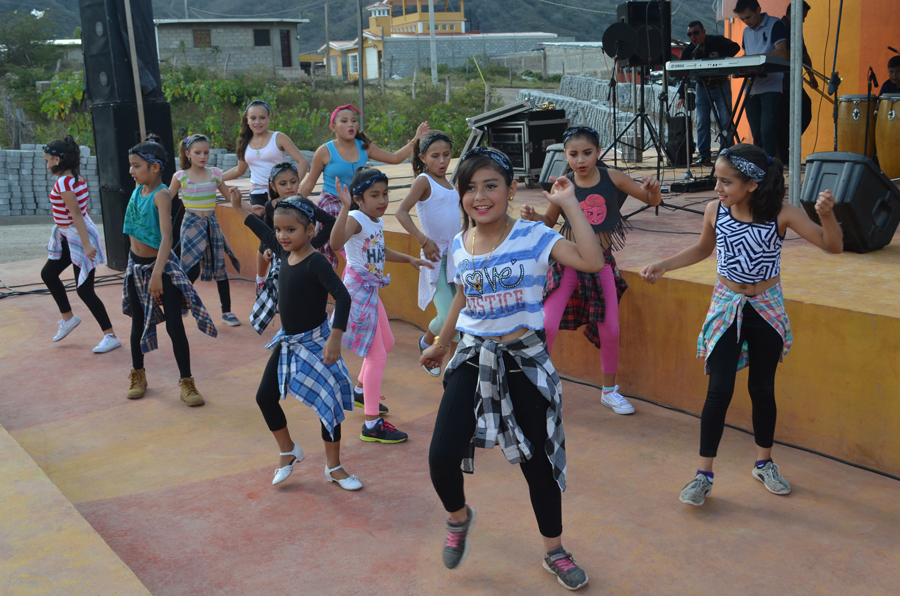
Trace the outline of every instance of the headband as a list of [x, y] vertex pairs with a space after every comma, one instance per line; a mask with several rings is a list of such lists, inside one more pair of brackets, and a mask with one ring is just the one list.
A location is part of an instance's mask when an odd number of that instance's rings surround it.
[[360, 110], [359, 110], [351, 104], [346, 104], [336, 108], [332, 113], [330, 119], [330, 124], [333, 124], [337, 113], [340, 111], [347, 109], [351, 110], [357, 113], [357, 114], [361, 114]]
[[513, 168], [513, 167], [507, 156], [496, 150], [484, 147], [475, 147], [462, 156], [460, 163], [474, 156], [485, 156], [490, 158], [500, 165], [511, 181], [515, 178]]
[[452, 140], [448, 135], [438, 132], [428, 137], [428, 138], [420, 142], [419, 154], [424, 154], [427, 149], [435, 142], [440, 141], [444, 141], [452, 146]]
[[153, 164], [154, 163], [164, 166], [164, 161], [153, 155], [149, 153], [135, 150], [136, 149], [130, 149], [128, 153], [130, 155], [136, 155], [140, 157], [149, 163]]
[[569, 139], [578, 134], [587, 134], [594, 140], [596, 145], [599, 146], [599, 133], [594, 128], [585, 126], [580, 126], [578, 127], [571, 127], [565, 130], [563, 134], [563, 144], [565, 145]]
[[275, 165], [270, 172], [269, 179], [269, 184], [273, 183], [275, 178], [281, 173], [286, 170], [293, 170], [293, 172], [299, 176], [298, 168], [294, 164], [287, 162], [283, 162]]
[[283, 199], [276, 204], [276, 208], [284, 206], [285, 207], [300, 211], [311, 223], [315, 223], [315, 212], [312, 206], [300, 200], [293, 200]]
[[353, 187], [351, 192], [353, 196], [362, 196], [365, 191], [378, 182], [388, 182], [388, 178], [383, 172], [378, 172], [360, 183]]
[[65, 151], [60, 150], [52, 148], [48, 145], [43, 145], [43, 152], [55, 157], [62, 158], [65, 156]]
[[262, 100], [253, 100], [247, 105], [245, 109], [245, 114], [253, 105], [262, 105], [267, 109], [267, 113], [270, 114], [271, 112], [271, 108], [268, 103]]
[[193, 143], [200, 140], [207, 141], [208, 143], [208, 138], [203, 135], [194, 135], [184, 138], [183, 142], [187, 151]]
[[[760, 167], [746, 159], [735, 155], [727, 148], [719, 152], [719, 157], [725, 157], [731, 161], [735, 168], [758, 184], [760, 184], [766, 179], [766, 172]], [[767, 157], [767, 165], [771, 165], [771, 157]]]

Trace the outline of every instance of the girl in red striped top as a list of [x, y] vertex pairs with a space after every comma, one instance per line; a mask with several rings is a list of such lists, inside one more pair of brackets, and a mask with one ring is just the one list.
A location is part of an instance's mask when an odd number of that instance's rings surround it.
[[58, 179], [50, 194], [54, 225], [48, 247], [48, 260], [41, 272], [42, 279], [59, 307], [62, 317], [58, 324], [58, 331], [53, 341], [60, 341], [81, 323], [81, 319], [73, 314], [68, 299], [65, 286], [59, 276], [69, 265], [73, 266], [78, 294], [99, 324], [104, 334], [100, 343], [92, 351], [96, 353], [105, 353], [121, 346], [102, 302], [94, 291], [95, 271], [96, 266], [105, 262], [101, 240], [97, 228], [89, 216], [87, 183], [80, 175], [80, 148], [72, 137], [68, 136], [63, 140], [55, 140], [43, 147], [47, 167]]

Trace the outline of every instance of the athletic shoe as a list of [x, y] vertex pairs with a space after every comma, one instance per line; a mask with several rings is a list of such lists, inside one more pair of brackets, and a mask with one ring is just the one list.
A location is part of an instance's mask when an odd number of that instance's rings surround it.
[[227, 325], [233, 327], [242, 325], [240, 321], [233, 313], [229, 312], [223, 314], [221, 320]]
[[[364, 408], [364, 399], [363, 394], [359, 393], [354, 390], [354, 406], [360, 408]], [[388, 413], [389, 409], [384, 405], [379, 403], [379, 415], [384, 415]], [[380, 396], [380, 400], [385, 400], [385, 396]]]
[[469, 549], [468, 534], [474, 524], [475, 518], [475, 511], [466, 504], [467, 518], [464, 522], [456, 522], [448, 519], [446, 523], [448, 534], [443, 549], [442, 557], [444, 565], [449, 569], [455, 569], [464, 561]]
[[585, 572], [577, 566], [572, 555], [566, 551], [562, 546], [558, 546], [555, 550], [549, 551], [543, 561], [543, 566], [545, 570], [556, 575], [559, 583], [565, 588], [573, 591], [582, 587], [588, 583], [589, 579]]
[[139, 399], [144, 396], [148, 385], [146, 374], [144, 369], [132, 369], [129, 375], [129, 389], [126, 395], [128, 399]]
[[630, 402], [618, 392], [618, 386], [617, 384], [612, 392], [602, 392], [601, 404], [612, 409], [615, 413], [623, 415], [631, 414], [636, 411]]
[[52, 341], [57, 342], [64, 338], [81, 323], [81, 319], [77, 316], [73, 316], [70, 320], [61, 319], [58, 324], [58, 331]]
[[752, 474], [757, 480], [761, 481], [769, 492], [778, 495], [788, 495], [791, 491], [791, 487], [787, 480], [781, 476], [778, 465], [770, 461], [765, 464], [762, 468], [754, 467]]
[[402, 442], [408, 440], [408, 434], [398, 430], [394, 426], [389, 423], [379, 419], [374, 427], [370, 429], [363, 423], [360, 439], [367, 442], [377, 442], [391, 444]]
[[[441, 367], [431, 367], [423, 365], [425, 372], [434, 377], [439, 377], [441, 374]], [[421, 356], [425, 349], [422, 344], [422, 340], [425, 338], [424, 334], [417, 342], [417, 346]]]
[[121, 341], [114, 335], [110, 334], [106, 334], [99, 344], [92, 350], [95, 353], [105, 353], [121, 347]]
[[700, 506], [704, 504], [706, 496], [709, 495], [712, 489], [712, 484], [704, 473], [698, 473], [696, 477], [683, 488], [679, 498], [681, 502], [687, 504], [695, 506]]
[[196, 388], [193, 377], [179, 379], [179, 384], [181, 391], [180, 399], [190, 407], [203, 406], [205, 402], [202, 396]]

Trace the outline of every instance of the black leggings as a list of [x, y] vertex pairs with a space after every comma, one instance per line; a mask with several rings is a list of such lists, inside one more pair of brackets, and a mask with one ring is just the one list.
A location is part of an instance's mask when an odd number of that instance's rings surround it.
[[[479, 373], [476, 360], [471, 360], [453, 371], [445, 381], [445, 389], [436, 420], [429, 455], [429, 464], [432, 483], [447, 512], [462, 510], [466, 504], [461, 463], [475, 431], [474, 399]], [[552, 538], [562, 535], [561, 490], [553, 476], [552, 468], [544, 449], [547, 438], [546, 419], [548, 402], [528, 379], [511, 356], [504, 354], [504, 361], [516, 421], [535, 451], [531, 459], [519, 464], [528, 484], [533, 510], [542, 536]]]
[[[286, 428], [287, 424], [286, 418], [280, 404], [281, 396], [278, 380], [278, 363], [281, 347], [278, 343], [274, 349], [267, 364], [257, 392], [256, 400], [270, 431], [274, 432]], [[341, 427], [340, 423], [335, 426], [333, 439], [320, 419], [321, 435], [324, 442], [341, 442]]]
[[[226, 313], [231, 312], [231, 307], [230, 286], [227, 278], [222, 280], [215, 280], [216, 282], [221, 305], [222, 313]], [[201, 263], [199, 260], [187, 273], [188, 278], [192, 284], [199, 278], [201, 270]]]
[[[162, 306], [165, 317], [166, 330], [172, 342], [174, 354], [181, 378], [191, 378], [190, 355], [190, 349], [183, 322], [182, 313], [183, 294], [172, 282], [168, 274], [163, 273], [162, 278], [163, 291], [162, 296]], [[141, 339], [144, 329], [144, 313], [141, 301], [136, 288], [133, 277], [129, 277], [127, 289], [132, 311], [132, 323], [130, 340], [133, 368], [139, 370], [144, 368], [144, 355], [141, 350]], [[138, 257], [132, 253], [131, 257], [136, 264], [141, 265], [153, 263], [156, 259]]]
[[[66, 239], [62, 237], [62, 254], [59, 260], [48, 259], [41, 272], [41, 277], [56, 302], [61, 313], [71, 312], [71, 308], [65, 287], [60, 278], [61, 274], [68, 266], [72, 264], [76, 283], [80, 273], [80, 268], [72, 263], [69, 246]], [[104, 305], [95, 292], [94, 287], [96, 270], [94, 268], [89, 274], [84, 282], [76, 290], [77, 295], [83, 301], [97, 321], [103, 331], [111, 329], [112, 325]]]
[[707, 360], [709, 371], [709, 384], [707, 397], [701, 416], [700, 457], [715, 457], [724, 429], [726, 414], [733, 395], [738, 361], [743, 343], [747, 341], [750, 359], [748, 388], [752, 403], [752, 420], [756, 444], [763, 448], [770, 448], [773, 444], [777, 413], [774, 392], [774, 382], [776, 370], [783, 348], [784, 342], [781, 336], [748, 302], [744, 306], [740, 341], [738, 341], [736, 319], [719, 339]]

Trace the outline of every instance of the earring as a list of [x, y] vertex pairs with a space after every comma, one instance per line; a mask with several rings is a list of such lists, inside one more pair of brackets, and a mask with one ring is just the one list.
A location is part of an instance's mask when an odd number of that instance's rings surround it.
[[510, 196], [508, 200], [510, 201], [508, 202], [512, 202], [514, 200], [514, 196]]

